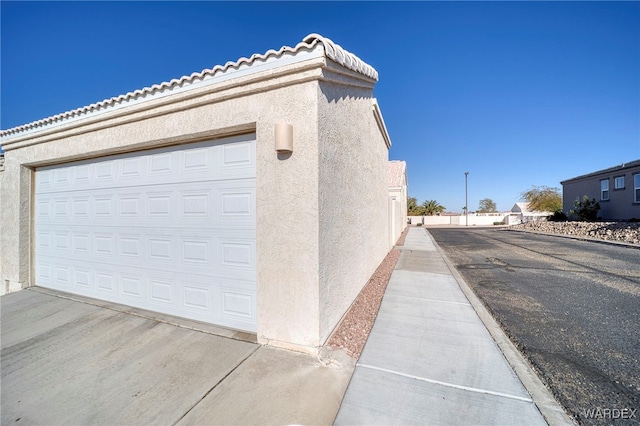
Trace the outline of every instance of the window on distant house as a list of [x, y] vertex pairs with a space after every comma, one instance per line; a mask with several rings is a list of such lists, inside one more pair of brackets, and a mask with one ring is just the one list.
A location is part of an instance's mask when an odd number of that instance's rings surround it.
[[618, 176], [620, 177], [615, 177], [614, 182], [614, 189], [624, 189], [625, 185], [624, 178], [624, 176]]
[[640, 203], [640, 173], [634, 175], [634, 202], [639, 203]]
[[606, 179], [600, 181], [601, 189], [601, 200], [609, 200], [609, 181], [610, 180]]

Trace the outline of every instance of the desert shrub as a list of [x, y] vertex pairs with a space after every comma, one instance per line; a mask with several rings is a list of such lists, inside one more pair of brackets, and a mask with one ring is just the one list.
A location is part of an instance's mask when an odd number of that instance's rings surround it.
[[550, 221], [556, 222], [567, 221], [568, 217], [563, 211], [559, 210], [557, 211], [556, 211], [551, 215], [547, 217], [547, 220]]
[[596, 221], [598, 218], [597, 214], [600, 209], [600, 204], [594, 199], [589, 200], [589, 198], [585, 195], [581, 201], [574, 201], [574, 209], [570, 212], [576, 215], [579, 221]]

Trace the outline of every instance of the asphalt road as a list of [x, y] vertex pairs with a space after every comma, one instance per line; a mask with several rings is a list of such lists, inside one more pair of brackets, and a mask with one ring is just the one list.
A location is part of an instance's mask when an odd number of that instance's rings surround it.
[[476, 294], [480, 298], [514, 343], [531, 363], [565, 409], [579, 424], [591, 425], [614, 424], [640, 424], [640, 249], [490, 228], [428, 228], [431, 234]]

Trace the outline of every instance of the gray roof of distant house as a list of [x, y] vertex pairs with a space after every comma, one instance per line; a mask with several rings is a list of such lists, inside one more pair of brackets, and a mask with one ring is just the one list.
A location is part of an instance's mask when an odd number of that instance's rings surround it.
[[640, 166], [640, 159], [605, 169], [582, 175], [559, 182], [564, 185], [566, 183], [591, 177], [595, 177], [601, 175], [610, 174], [616, 172], [620, 172], [632, 168]]

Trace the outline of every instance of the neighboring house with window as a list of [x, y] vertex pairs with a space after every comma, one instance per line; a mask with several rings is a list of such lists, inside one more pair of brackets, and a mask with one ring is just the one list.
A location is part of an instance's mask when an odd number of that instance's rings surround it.
[[594, 199], [599, 202], [601, 207], [598, 215], [605, 220], [627, 220], [633, 218], [640, 218], [640, 159], [631, 162], [576, 177], [560, 182], [563, 186], [563, 210], [567, 213], [574, 208], [574, 202], [582, 199], [585, 195], [590, 199]]

